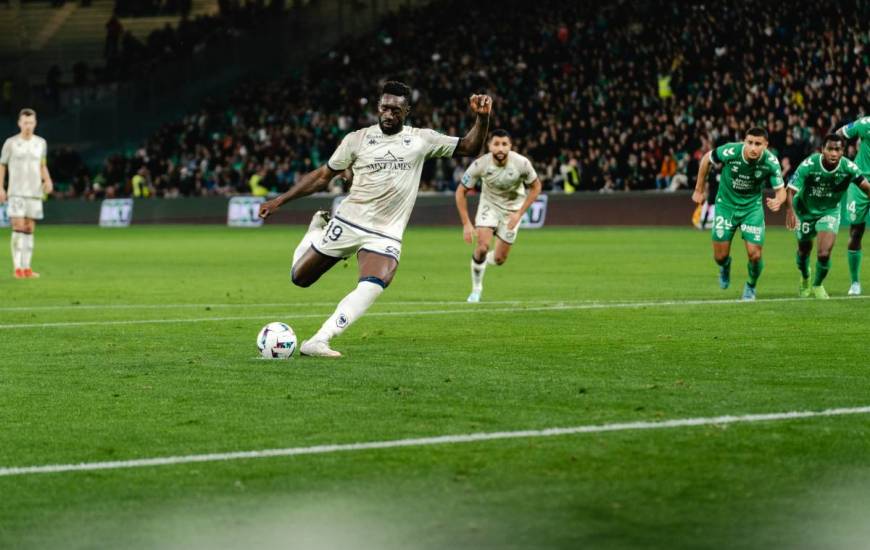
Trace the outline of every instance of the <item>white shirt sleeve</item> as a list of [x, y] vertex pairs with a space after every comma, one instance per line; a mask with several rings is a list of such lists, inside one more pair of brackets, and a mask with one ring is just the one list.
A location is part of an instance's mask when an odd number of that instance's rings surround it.
[[11, 152], [11, 142], [8, 138], [4, 143], [2, 148], [2, 152], [0, 152], [0, 164], [4, 165], [8, 165], [10, 160]]
[[359, 131], [347, 134], [343, 139], [338, 147], [330, 158], [327, 163], [328, 167], [334, 171], [342, 171], [353, 165], [357, 155], [359, 143]]
[[479, 180], [482, 175], [483, 169], [481, 160], [477, 159], [471, 164], [462, 176], [461, 183], [464, 187], [471, 189], [475, 187], [477, 180]]
[[533, 165], [527, 157], [525, 160], [524, 175], [523, 181], [524, 185], [529, 186], [536, 180], [538, 179], [538, 176]]
[[426, 150], [426, 158], [448, 157], [452, 156], [458, 144], [460, 138], [448, 136], [429, 129], [424, 129], [419, 132], [427, 145]]

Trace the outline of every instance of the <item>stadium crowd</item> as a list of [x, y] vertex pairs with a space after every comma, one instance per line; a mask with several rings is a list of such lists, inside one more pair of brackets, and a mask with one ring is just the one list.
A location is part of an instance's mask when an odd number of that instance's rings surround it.
[[[200, 110], [163, 127], [134, 152], [108, 158], [96, 176], [78, 169], [69, 196], [174, 196], [282, 192], [306, 171], [326, 161], [345, 132], [373, 123], [378, 82], [390, 77], [408, 82], [415, 89], [411, 124], [461, 136], [469, 123], [467, 95], [484, 90], [496, 97], [494, 126], [511, 131], [516, 149], [532, 158], [548, 190], [613, 191], [643, 189], [673, 189], [692, 185], [700, 156], [715, 144], [742, 138], [742, 130], [759, 123], [768, 129], [771, 148], [779, 155], [786, 176], [829, 130], [862, 114], [870, 94], [870, 30], [858, 22], [870, 20], [870, 0], [851, 0], [829, 3], [762, 3], [740, 0], [731, 3], [648, 1], [567, 4], [556, 0], [544, 0], [514, 8], [503, 2], [437, 3], [412, 16], [404, 12], [388, 18], [376, 34], [345, 42], [314, 61], [301, 73], [270, 82], [245, 82], [232, 96], [208, 101]], [[453, 189], [464, 167], [449, 159], [427, 163], [422, 185], [429, 190]]]

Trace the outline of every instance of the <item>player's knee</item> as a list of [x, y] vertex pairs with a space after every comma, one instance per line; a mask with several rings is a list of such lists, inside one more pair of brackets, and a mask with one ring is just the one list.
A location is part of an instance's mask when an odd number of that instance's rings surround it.
[[295, 285], [304, 288], [306, 288], [312, 285], [314, 281], [307, 277], [298, 274], [295, 269], [291, 269], [291, 282]]
[[830, 259], [830, 251], [826, 252], [828, 253], [819, 253], [818, 256], [818, 261], [824, 263], [828, 262]]
[[753, 250], [748, 252], [748, 257], [749, 261], [755, 263], [761, 260], [762, 256], [762, 254], [761, 250]]
[[507, 260], [507, 256], [503, 255], [499, 255], [497, 254], [494, 258], [496, 265], [503, 265]]

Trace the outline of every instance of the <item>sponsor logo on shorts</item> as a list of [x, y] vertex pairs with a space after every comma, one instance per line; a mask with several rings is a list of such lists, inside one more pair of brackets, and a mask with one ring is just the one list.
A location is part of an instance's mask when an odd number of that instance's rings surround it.
[[758, 237], [762, 234], [763, 228], [762, 226], [758, 226], [743, 224], [741, 224], [740, 229], [742, 233], [747, 233], [752, 235]]
[[392, 255], [398, 258], [400, 254], [400, 250], [397, 248], [393, 246], [386, 246], [384, 250], [386, 254]]

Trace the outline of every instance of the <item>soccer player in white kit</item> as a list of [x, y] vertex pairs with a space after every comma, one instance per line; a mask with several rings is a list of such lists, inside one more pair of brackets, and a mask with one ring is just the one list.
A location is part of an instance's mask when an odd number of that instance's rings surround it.
[[[493, 131], [488, 143], [489, 153], [475, 160], [465, 173], [455, 193], [456, 206], [463, 226], [463, 237], [467, 243], [472, 244], [472, 234], [476, 231], [477, 241], [471, 263], [472, 291], [466, 301], [473, 303], [480, 302], [486, 265], [503, 265], [516, 239], [522, 217], [541, 192], [542, 185], [530, 160], [511, 150], [512, 144], [508, 131], [499, 129]], [[468, 191], [475, 188], [477, 182], [481, 182], [481, 195], [476, 214], [475, 223], [472, 227], [468, 212], [466, 195]], [[498, 239], [494, 251], [489, 248], [494, 234]]]
[[335, 357], [342, 355], [329, 347], [330, 339], [340, 334], [366, 311], [393, 279], [398, 265], [402, 244], [402, 237], [416, 199], [424, 161], [428, 158], [477, 155], [481, 151], [488, 128], [492, 99], [486, 95], [471, 95], [470, 105], [477, 118], [464, 138], [446, 136], [430, 129], [422, 129], [403, 125], [410, 111], [411, 90], [407, 85], [391, 81], [384, 84], [378, 106], [378, 124], [348, 133], [325, 165], [305, 175], [287, 192], [261, 205], [259, 215], [264, 219], [286, 202], [324, 189], [335, 176], [350, 168], [353, 173], [353, 183], [348, 195], [341, 203], [334, 217], [322, 210], [315, 213], [308, 231], [294, 252], [291, 273], [292, 283], [307, 288], [340, 260], [353, 255], [357, 256], [359, 271], [358, 286], [340, 302], [337, 308], [312, 338], [302, 342], [300, 350], [301, 355]]
[[[36, 221], [43, 218], [43, 194], [52, 193], [53, 183], [46, 164], [47, 154], [47, 142], [42, 138], [34, 134], [36, 123], [36, 113], [31, 109], [21, 109], [17, 122], [21, 133], [6, 139], [0, 152], [0, 203], [9, 202], [7, 211], [12, 226], [11, 247], [14, 271], [14, 276], [19, 279], [36, 278], [40, 275], [32, 271], [31, 262], [34, 246], [34, 234]], [[3, 188], [7, 170], [9, 174], [8, 194]]]

